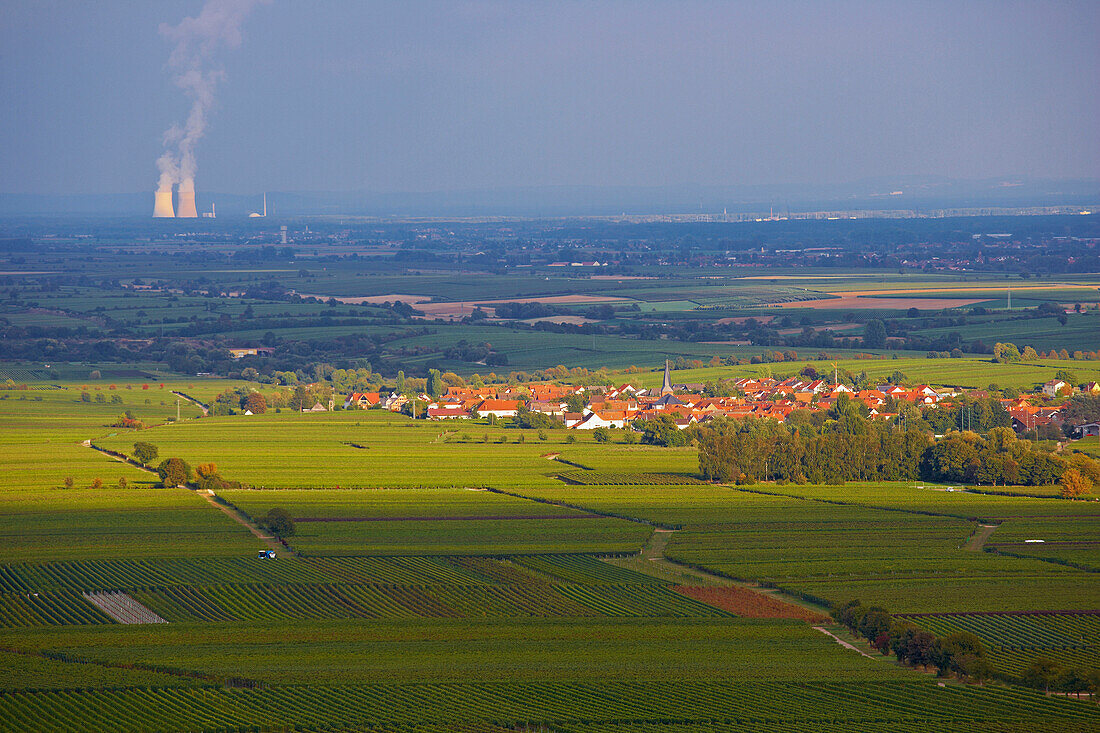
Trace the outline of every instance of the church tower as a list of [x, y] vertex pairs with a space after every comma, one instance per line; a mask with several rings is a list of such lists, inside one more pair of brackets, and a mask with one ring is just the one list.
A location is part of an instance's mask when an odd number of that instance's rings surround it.
[[673, 390], [670, 377], [670, 365], [669, 360], [666, 359], [663, 384], [661, 390], [661, 395], [665, 395], [672, 394]]

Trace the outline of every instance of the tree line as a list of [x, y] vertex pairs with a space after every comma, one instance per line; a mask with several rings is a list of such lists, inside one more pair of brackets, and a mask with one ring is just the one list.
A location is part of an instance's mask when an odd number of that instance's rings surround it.
[[[959, 679], [981, 683], [995, 676], [1006, 677], [994, 671], [986, 645], [977, 635], [962, 630], [938, 637], [905, 618], [897, 618], [881, 607], [863, 605], [858, 599], [834, 606], [830, 613], [834, 620], [848, 628], [852, 633], [865, 639], [884, 656], [893, 653], [902, 665], [936, 670], [939, 676], [955, 676]], [[1037, 657], [1022, 673], [1018, 679], [1008, 678], [1011, 682], [1017, 682], [1049, 692], [1053, 689], [1070, 694], [1086, 692], [1095, 695], [1100, 693], [1100, 670], [1064, 666], [1046, 657]]]
[[[800, 483], [842, 483], [846, 481], [872, 481], [923, 480], [984, 485], [1047, 485], [1056, 483], [1073, 470], [1089, 485], [1100, 484], [1100, 464], [1083, 453], [1055, 453], [1032, 441], [1019, 439], [1010, 427], [991, 427], [986, 438], [971, 430], [953, 431], [936, 440], [922, 419], [903, 427], [898, 420], [888, 423], [872, 421], [863, 416], [860, 404], [842, 397], [830, 410], [804, 415], [791, 414], [785, 424], [771, 419], [743, 419], [721, 418], [691, 429], [698, 443], [700, 472], [705, 479], [726, 482], [749, 483], [765, 480]], [[1001, 422], [1000, 418], [989, 417], [980, 422]]]

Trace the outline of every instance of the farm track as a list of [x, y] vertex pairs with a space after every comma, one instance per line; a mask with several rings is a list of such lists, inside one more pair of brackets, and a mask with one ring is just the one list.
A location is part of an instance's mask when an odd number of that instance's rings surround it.
[[208, 414], [209, 410], [208, 406], [196, 398], [181, 392], [173, 390], [172, 393], [192, 403], [197, 406], [203, 411], [204, 415]]
[[859, 649], [855, 646], [837, 636], [822, 626], [814, 626], [813, 629], [832, 638], [840, 645], [845, 648], [856, 652], [862, 656], [872, 660], [876, 658]]
[[[638, 559], [645, 559], [645, 564], [639, 563], [629, 565], [641, 572], [652, 571], [655, 567], [686, 580], [704, 581], [706, 586], [736, 587], [761, 596], [774, 602], [792, 606], [800, 611], [809, 610], [816, 613], [824, 613], [822, 608], [791, 596], [777, 589], [763, 588], [757, 584], [739, 581], [680, 563], [665, 556], [664, 552], [675, 530], [657, 528], [651, 535], [642, 549]], [[797, 611], [782, 617], [799, 617]], [[681, 582], [682, 586], [692, 583]]]
[[257, 526], [247, 519], [236, 509], [217, 502], [212, 494], [202, 494], [208, 503], [222, 512], [231, 519], [249, 530], [254, 536], [262, 541], [270, 549], [279, 552], [286, 551], [288, 548], [279, 543], [274, 537], [265, 533]]
[[[243, 526], [257, 538], [263, 541], [268, 548], [280, 552], [286, 551], [288, 548], [280, 543], [270, 535], [266, 534], [246, 518], [237, 510], [217, 502], [212, 495], [202, 492], [195, 492], [200, 494], [207, 502], [234, 521]], [[157, 476], [156, 471], [131, 460], [123, 458], [96, 446], [90, 441], [84, 441], [84, 445], [115, 460], [135, 467]]]
[[980, 524], [966, 545], [964, 549], [975, 552], [980, 552], [986, 542], [999, 525], [994, 525]]

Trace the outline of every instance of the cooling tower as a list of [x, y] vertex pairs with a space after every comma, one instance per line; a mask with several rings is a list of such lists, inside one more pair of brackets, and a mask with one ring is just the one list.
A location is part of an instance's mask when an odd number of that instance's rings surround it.
[[172, 198], [172, 192], [170, 189], [165, 191], [155, 191], [154, 218], [171, 218], [175, 216]]
[[195, 200], [195, 194], [194, 190], [186, 191], [181, 190], [178, 195], [179, 199], [178, 218], [198, 218]]

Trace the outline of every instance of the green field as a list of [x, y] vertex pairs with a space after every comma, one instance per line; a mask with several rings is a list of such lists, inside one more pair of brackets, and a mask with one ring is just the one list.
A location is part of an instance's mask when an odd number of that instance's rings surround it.
[[[80, 383], [63, 389], [13, 391], [0, 404], [3, 418], [0, 541], [0, 730], [102, 728], [196, 730], [306, 726], [412, 731], [859, 730], [1094, 730], [1096, 707], [1007, 685], [937, 685], [923, 674], [848, 651], [803, 621], [743, 618], [680, 593], [677, 585], [778, 587], [780, 599], [880, 603], [895, 613], [1095, 609], [1097, 593], [1091, 552], [1100, 503], [942, 491], [912, 483], [829, 486], [716, 486], [699, 482], [696, 450], [596, 442], [589, 433], [568, 444], [564, 430], [526, 431], [483, 425], [426, 423], [376, 411], [207, 417], [185, 402], [177, 425], [172, 388], [208, 401], [235, 382], [196, 379], [161, 383], [90, 381], [88, 393], [121, 394], [123, 403], [80, 401]], [[281, 507], [298, 521], [277, 560], [256, 560], [264, 543], [193, 490], [154, 488], [156, 476], [85, 446], [83, 440], [127, 454], [140, 439], [193, 464], [215, 461], [222, 475], [251, 487], [218, 494], [252, 518]], [[1096, 663], [1092, 636], [1058, 645], [1074, 628], [1024, 624], [1009, 637], [983, 629], [997, 672], [1010, 680], [1040, 652], [1079, 666]], [[118, 624], [81, 594], [120, 590], [169, 622], [150, 626]], [[980, 522], [997, 522], [984, 552], [964, 549]], [[137, 431], [109, 427], [123, 408], [153, 426]], [[646, 559], [659, 537], [668, 566]], [[1017, 545], [1037, 532], [1049, 541], [1040, 549]]]

